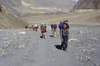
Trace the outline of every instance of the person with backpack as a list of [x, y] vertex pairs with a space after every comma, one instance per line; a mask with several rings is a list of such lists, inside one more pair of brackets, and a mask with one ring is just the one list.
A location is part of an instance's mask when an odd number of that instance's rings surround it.
[[44, 24], [43, 22], [40, 26], [40, 30], [43, 38], [42, 29]]
[[38, 27], [38, 25], [35, 25], [34, 27], [37, 33]]
[[28, 27], [26, 24], [25, 28], [27, 29]]
[[33, 25], [29, 25], [29, 28], [31, 32], [32, 26]]
[[54, 26], [55, 25], [51, 24], [51, 30], [53, 36], [53, 30]]
[[55, 25], [51, 24], [51, 30], [53, 30], [54, 26]]
[[53, 37], [55, 38], [56, 37], [57, 29], [57, 24], [54, 24], [53, 29]]
[[[46, 26], [43, 22], [40, 26], [40, 30], [43, 38], [43, 31], [45, 28], [45, 31], [47, 27]], [[46, 37], [46, 32], [45, 35]]]
[[46, 31], [47, 33], [45, 26], [43, 26], [42, 32], [42, 36], [45, 40], [46, 38]]
[[66, 25], [63, 25], [61, 32], [61, 43], [62, 41], [61, 45], [61, 49], [65, 51], [67, 51], [68, 43], [68, 37], [69, 33]]
[[60, 32], [60, 39], [61, 37], [61, 33], [63, 22], [60, 22], [59, 26]]

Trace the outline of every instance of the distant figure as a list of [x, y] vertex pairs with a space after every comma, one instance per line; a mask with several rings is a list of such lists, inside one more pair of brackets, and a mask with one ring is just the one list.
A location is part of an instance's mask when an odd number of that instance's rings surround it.
[[55, 25], [51, 24], [51, 30], [53, 30], [54, 26]]
[[32, 26], [33, 25], [29, 25], [29, 28], [31, 32]]
[[35, 29], [37, 33], [38, 27], [38, 25], [35, 25]]
[[42, 36], [45, 40], [46, 38], [46, 29], [47, 28], [43, 27], [42, 32]]
[[28, 27], [26, 24], [25, 28], [27, 29]]
[[37, 23], [35, 26], [34, 24], [34, 29], [37, 33], [38, 27]]
[[32, 26], [33, 32], [35, 30], [35, 26], [33, 24]]
[[51, 24], [51, 30], [53, 36], [53, 30], [54, 26], [55, 25]]
[[54, 24], [53, 27], [53, 37], [55, 38], [56, 37], [57, 29], [57, 24]]
[[[46, 38], [46, 34], [47, 30], [46, 32], [43, 30], [46, 30], [47, 27], [46, 26], [43, 22], [40, 26], [40, 30], [43, 38], [44, 38], [44, 35], [45, 33], [45, 38]], [[44, 33], [44, 34], [43, 34], [43, 33]]]
[[44, 23], [43, 22], [40, 26], [40, 30], [43, 38], [43, 36], [42, 31]]

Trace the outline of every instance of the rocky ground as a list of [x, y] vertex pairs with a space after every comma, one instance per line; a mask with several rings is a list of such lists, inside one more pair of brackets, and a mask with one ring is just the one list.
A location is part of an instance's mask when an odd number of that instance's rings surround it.
[[55, 38], [51, 37], [52, 34], [49, 28], [48, 29], [47, 34], [47, 38], [45, 39], [41, 38], [41, 34], [40, 31], [36, 32], [32, 30], [31, 32], [29, 29], [9, 29], [3, 30], [5, 29], [0, 29], [0, 66], [100, 66], [100, 33], [100, 26], [94, 26], [76, 25], [70, 25], [70, 29], [69, 30], [70, 34], [69, 37], [68, 50], [66, 52], [60, 49], [60, 47], [61, 41], [60, 43], [59, 28], [57, 31], [57, 37]]

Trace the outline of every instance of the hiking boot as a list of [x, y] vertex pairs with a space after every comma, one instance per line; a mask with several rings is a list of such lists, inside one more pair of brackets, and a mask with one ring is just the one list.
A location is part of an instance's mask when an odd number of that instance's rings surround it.
[[67, 49], [63, 50], [66, 51], [67, 51]]
[[63, 47], [61, 47], [61, 50], [63, 50]]

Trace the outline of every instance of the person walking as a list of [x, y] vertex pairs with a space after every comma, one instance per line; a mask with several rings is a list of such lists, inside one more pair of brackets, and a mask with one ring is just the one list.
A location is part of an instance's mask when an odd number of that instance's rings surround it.
[[[47, 33], [46, 28], [47, 28], [46, 24], [42, 23], [40, 26], [40, 30], [43, 38], [45, 38], [46, 38], [46, 31]], [[45, 36], [45, 37], [44, 37], [44, 36]]]
[[57, 24], [54, 24], [53, 33], [53, 37], [55, 38], [56, 37], [57, 29]]
[[45, 40], [46, 38], [46, 28], [44, 26], [42, 30], [42, 35]]
[[29, 25], [29, 28], [31, 32], [32, 26], [33, 25]]
[[26, 25], [25, 28], [26, 29], [29, 27]]
[[51, 24], [51, 30], [53, 36], [53, 30], [54, 26], [55, 25]]
[[61, 49], [65, 51], [67, 51], [68, 43], [68, 37], [69, 33], [67, 28], [66, 25], [63, 25], [63, 27], [61, 31], [61, 41], [62, 41], [61, 45]]
[[[66, 21], [60, 22], [59, 26], [60, 32], [61, 44], [61, 49], [65, 50], [66, 52], [67, 48], [69, 39], [68, 40], [69, 31], [68, 33], [69, 26], [67, 22], [68, 22], [68, 20], [64, 20]], [[62, 34], [67, 34], [65, 36]]]

